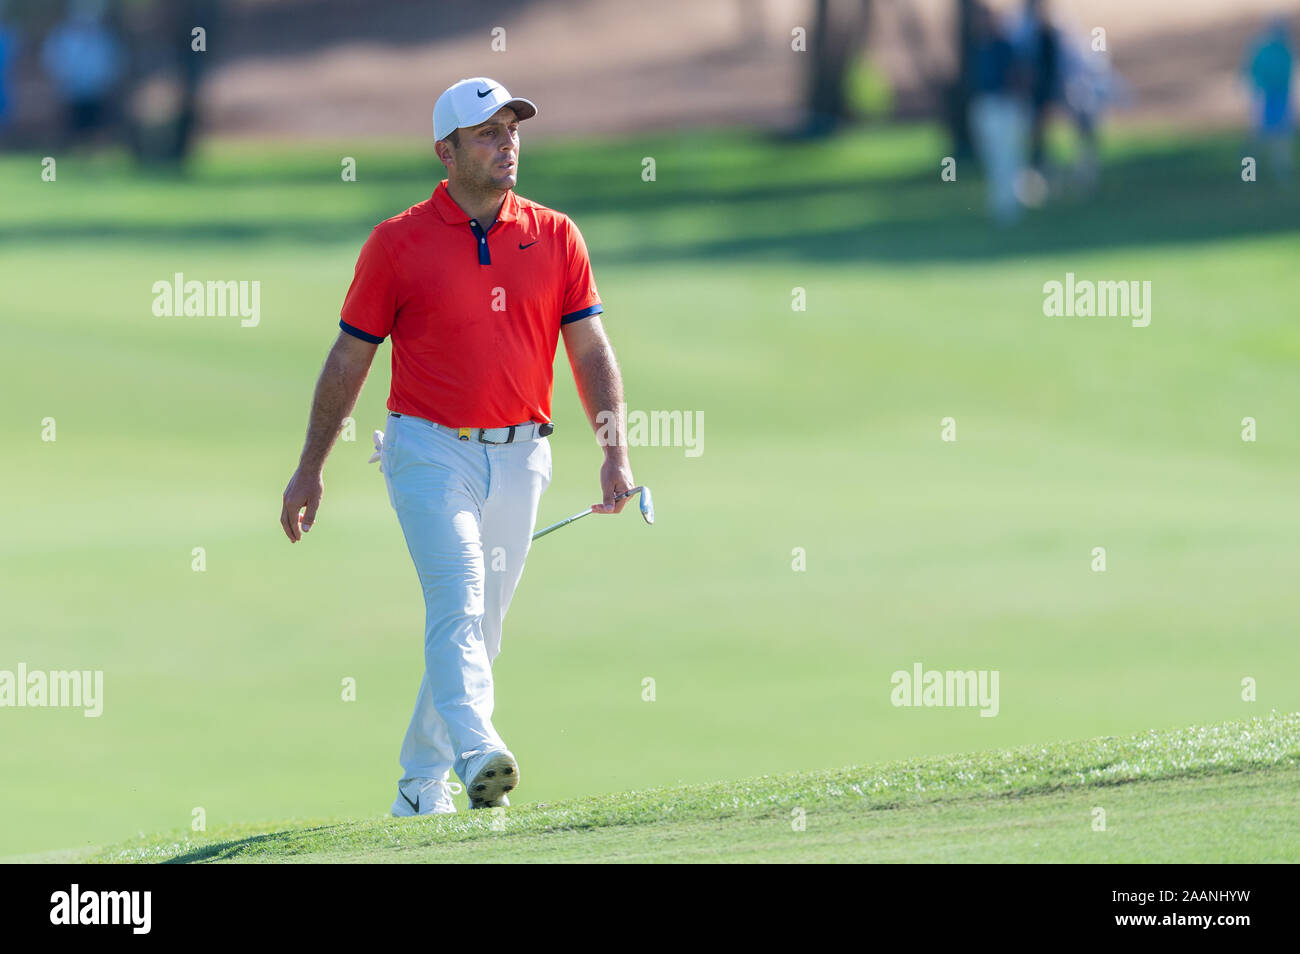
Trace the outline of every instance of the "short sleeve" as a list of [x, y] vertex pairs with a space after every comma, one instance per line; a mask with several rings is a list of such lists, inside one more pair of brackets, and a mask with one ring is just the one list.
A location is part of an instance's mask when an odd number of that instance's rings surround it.
[[567, 230], [567, 252], [564, 295], [563, 299], [561, 325], [602, 313], [603, 309], [596, 286], [584, 238], [575, 223], [566, 218]]
[[371, 343], [380, 343], [390, 334], [394, 322], [398, 303], [397, 278], [388, 254], [376, 229], [371, 234], [361, 249], [356, 265], [354, 276], [341, 310], [340, 328], [346, 332]]

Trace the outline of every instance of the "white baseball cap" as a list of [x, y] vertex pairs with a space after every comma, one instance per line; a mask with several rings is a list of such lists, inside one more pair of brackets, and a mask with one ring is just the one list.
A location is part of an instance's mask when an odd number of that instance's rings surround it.
[[536, 116], [537, 108], [530, 100], [512, 97], [500, 83], [485, 77], [474, 77], [461, 80], [446, 89], [437, 100], [433, 113], [434, 140], [441, 140], [458, 128], [475, 126], [484, 122], [502, 107], [509, 106], [515, 111], [519, 121]]

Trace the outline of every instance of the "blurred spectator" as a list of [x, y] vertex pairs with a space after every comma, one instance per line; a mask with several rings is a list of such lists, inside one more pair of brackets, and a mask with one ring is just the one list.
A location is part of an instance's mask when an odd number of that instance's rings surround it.
[[1114, 73], [1105, 50], [1093, 50], [1086, 34], [1069, 33], [1048, 16], [1046, 0], [1027, 0], [1010, 31], [1011, 44], [1026, 75], [1030, 131], [1029, 164], [1017, 186], [1022, 202], [1037, 206], [1048, 192], [1047, 131], [1053, 107], [1063, 106], [1077, 132], [1078, 152], [1073, 171], [1076, 184], [1091, 190], [1099, 178], [1098, 124], [1106, 107], [1124, 99], [1124, 85]]
[[1290, 100], [1291, 88], [1292, 58], [1285, 21], [1279, 18], [1272, 23], [1256, 41], [1250, 52], [1244, 71], [1254, 91], [1256, 132], [1263, 146], [1274, 176], [1280, 181], [1288, 181], [1291, 174], [1292, 109]]
[[1108, 54], [1103, 50], [1093, 50], [1086, 35], [1067, 36], [1058, 29], [1058, 37], [1061, 100], [1078, 134], [1079, 151], [1074, 170], [1076, 182], [1087, 190], [1097, 185], [1100, 170], [1097, 131], [1101, 117], [1108, 106], [1120, 104], [1127, 100], [1127, 87], [1112, 68]]
[[1009, 34], [1012, 46], [1026, 76], [1030, 126], [1030, 138], [1029, 166], [1041, 175], [1044, 167], [1047, 122], [1052, 104], [1060, 99], [1060, 35], [1048, 17], [1043, 0], [1027, 0]]
[[1025, 102], [1026, 83], [1024, 74], [1015, 57], [1012, 45], [988, 8], [976, 3], [972, 19], [971, 75], [967, 80], [971, 95], [969, 121], [976, 151], [985, 172], [989, 212], [997, 223], [1008, 224], [1019, 218], [1021, 207], [1015, 191], [1023, 169], [1028, 113]]
[[0, 133], [3, 133], [9, 122], [11, 107], [9, 91], [11, 80], [9, 72], [11, 62], [16, 58], [18, 42], [17, 31], [6, 24], [6, 8], [5, 0], [0, 0]]
[[105, 0], [73, 0], [65, 17], [48, 35], [42, 50], [42, 62], [65, 105], [65, 118], [68, 138], [74, 142], [88, 140], [111, 119], [112, 93], [122, 71], [123, 57], [121, 44], [105, 20]]

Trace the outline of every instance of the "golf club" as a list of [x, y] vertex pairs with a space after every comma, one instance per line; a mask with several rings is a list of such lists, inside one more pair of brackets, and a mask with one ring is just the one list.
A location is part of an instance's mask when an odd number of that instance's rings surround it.
[[[615, 496], [615, 500], [640, 493], [639, 505], [640, 511], [646, 523], [652, 525], [654, 521], [654, 512], [653, 501], [650, 490], [647, 486], [638, 486]], [[532, 535], [532, 541], [537, 539], [594, 512], [590, 508], [536, 532]]]

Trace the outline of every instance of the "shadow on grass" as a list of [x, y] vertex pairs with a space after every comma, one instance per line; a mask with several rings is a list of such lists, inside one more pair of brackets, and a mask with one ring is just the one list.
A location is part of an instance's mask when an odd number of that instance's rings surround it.
[[315, 833], [330, 830], [340, 826], [319, 826], [314, 828], [302, 829], [292, 829], [207, 845], [170, 859], [161, 863], [168, 864], [183, 864], [226, 861], [231, 860], [245, 854], [248, 848], [266, 843], [279, 843], [283, 847], [288, 847], [304, 836], [309, 836]]
[[[996, 229], [985, 220], [983, 183], [971, 165], [960, 166], [958, 182], [941, 182], [932, 143], [915, 131], [887, 131], [821, 147], [723, 139], [715, 150], [691, 147], [689, 138], [666, 141], [655, 183], [642, 182], [637, 171], [649, 141], [539, 151], [527, 168], [519, 192], [574, 216], [588, 235], [595, 264], [618, 264], [762, 260], [907, 263], [979, 261], [1111, 248], [1143, 249], [1300, 231], [1300, 198], [1267, 182], [1241, 182], [1242, 143], [1233, 136], [1179, 143], [1130, 143], [1107, 160], [1101, 186], [1093, 195], [1060, 198], [1010, 228]], [[428, 196], [440, 175], [418, 154], [371, 169], [348, 189], [365, 188], [361, 210], [352, 201], [334, 217], [328, 217], [336, 172], [300, 154], [276, 172], [227, 164], [180, 182], [159, 183], [188, 209], [183, 221], [149, 213], [134, 222], [86, 221], [55, 217], [0, 224], [0, 243], [57, 243], [65, 241], [247, 244], [260, 242], [361, 244], [375, 223]], [[266, 187], [268, 204], [246, 219], [188, 214], [194, 208], [221, 210], [224, 191]], [[291, 212], [301, 204], [327, 216], [309, 221]], [[276, 181], [308, 188], [277, 195]], [[141, 188], [139, 176], [124, 181]]]

